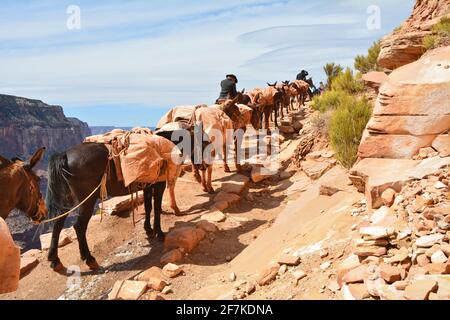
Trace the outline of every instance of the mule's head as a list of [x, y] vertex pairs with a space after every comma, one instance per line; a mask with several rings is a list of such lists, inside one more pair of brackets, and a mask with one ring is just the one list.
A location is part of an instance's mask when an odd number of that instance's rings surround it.
[[47, 208], [39, 187], [40, 179], [33, 170], [36, 165], [42, 158], [46, 148], [41, 148], [26, 162], [17, 159], [13, 164], [19, 167], [20, 171], [17, 175], [17, 183], [20, 183], [21, 187], [19, 193], [19, 197], [17, 203], [16, 208], [24, 212], [35, 222], [41, 222], [47, 218], [48, 214]]
[[261, 128], [261, 122], [262, 114], [258, 106], [250, 105], [250, 107], [252, 110], [251, 119], [251, 123], [252, 127], [256, 130], [260, 130]]

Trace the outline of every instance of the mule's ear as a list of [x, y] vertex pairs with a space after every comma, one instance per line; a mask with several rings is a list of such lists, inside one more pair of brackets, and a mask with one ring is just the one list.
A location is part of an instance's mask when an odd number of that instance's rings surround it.
[[33, 156], [30, 159], [27, 163], [26, 166], [30, 168], [31, 169], [33, 169], [38, 162], [43, 158], [46, 148], [42, 148], [38, 150], [37, 150]]
[[245, 87], [241, 92], [241, 94], [244, 94], [245, 92]]
[[13, 163], [11, 161], [11, 160], [8, 159], [0, 155], [0, 165], [2, 164], [4, 165]]

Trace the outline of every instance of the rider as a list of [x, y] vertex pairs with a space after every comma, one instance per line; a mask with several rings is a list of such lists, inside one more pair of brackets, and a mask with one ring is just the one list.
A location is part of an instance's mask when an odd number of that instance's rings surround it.
[[237, 93], [236, 85], [238, 81], [237, 77], [233, 74], [226, 75], [226, 79], [221, 82], [221, 90], [220, 95], [216, 102], [218, 104], [225, 102], [228, 99], [233, 99], [236, 97]]
[[310, 74], [305, 70], [302, 70], [297, 76], [296, 80], [299, 80], [306, 81], [306, 77]]

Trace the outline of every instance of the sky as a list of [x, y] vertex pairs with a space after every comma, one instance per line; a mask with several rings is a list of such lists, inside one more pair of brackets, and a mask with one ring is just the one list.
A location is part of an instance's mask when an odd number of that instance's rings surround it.
[[[3, 0], [0, 15], [0, 93], [42, 100], [46, 103], [63, 106], [67, 116], [77, 117], [93, 126], [152, 126], [171, 108], [178, 105], [212, 104], [219, 95], [221, 81], [227, 73], [234, 73], [239, 77], [238, 89], [260, 87], [269, 82], [292, 80], [300, 70], [307, 69], [316, 83], [326, 78], [321, 67], [329, 61], [352, 67], [355, 55], [366, 53], [371, 44], [399, 26], [412, 12], [415, 0], [229, 0], [225, 1], [209, 0], [112, 0], [108, 1], [92, 0]], [[374, 4], [379, 10], [380, 28], [368, 28], [367, 21], [378, 14], [371, 9]], [[79, 15], [71, 11], [74, 4], [79, 10]]]

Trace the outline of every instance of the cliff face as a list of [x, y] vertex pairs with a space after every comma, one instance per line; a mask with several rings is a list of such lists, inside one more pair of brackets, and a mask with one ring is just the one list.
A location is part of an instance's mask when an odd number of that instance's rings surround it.
[[381, 52], [379, 58], [379, 65], [385, 68], [392, 70], [415, 61], [420, 58], [425, 51], [423, 44], [423, 40], [425, 36], [431, 33], [432, 26], [439, 22], [442, 17], [446, 16], [450, 16], [450, 0], [417, 0], [412, 14], [408, 20], [398, 29], [393, 32], [382, 39], [381, 46]]
[[67, 118], [64, 114], [62, 107], [58, 106], [51, 106], [46, 104], [41, 101], [6, 95], [0, 95], [0, 154], [9, 157], [19, 156], [23, 157], [27, 157], [34, 153], [37, 148], [42, 147], [47, 147], [46, 159], [53, 153], [62, 151], [72, 146], [82, 142], [85, 137], [91, 134], [90, 130], [87, 124], [75, 118]]

